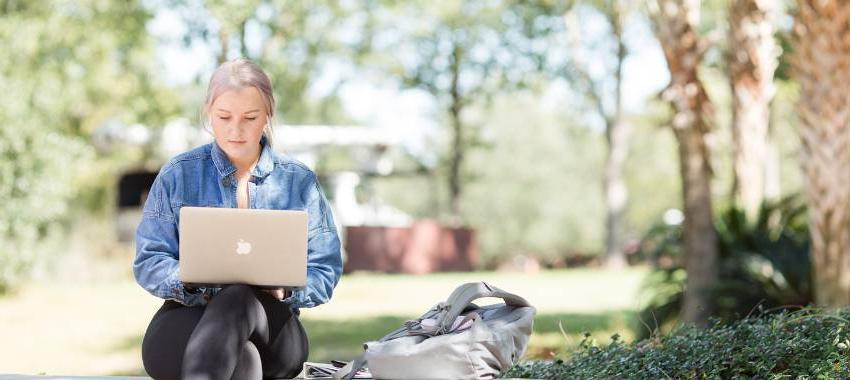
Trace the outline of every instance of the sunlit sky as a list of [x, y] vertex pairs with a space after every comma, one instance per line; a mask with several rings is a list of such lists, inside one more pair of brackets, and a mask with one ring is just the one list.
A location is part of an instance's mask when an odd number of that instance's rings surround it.
[[[339, 94], [345, 111], [361, 125], [388, 128], [404, 125], [406, 130], [403, 144], [413, 152], [427, 149], [424, 139], [438, 130], [437, 120], [433, 119], [435, 103], [430, 96], [420, 91], [399, 89], [392, 81], [376, 82], [374, 78], [367, 76], [356, 76], [340, 87]], [[160, 65], [164, 68], [163, 79], [167, 84], [174, 85], [189, 83], [199, 77], [206, 80], [214, 69], [218, 47], [208, 41], [195, 41], [187, 48], [182, 41], [188, 29], [179, 13], [166, 7], [154, 6], [156, 10], [154, 17], [147, 28], [157, 41], [157, 55]], [[645, 19], [635, 16], [628, 20], [625, 33], [626, 43], [630, 53], [624, 63], [624, 105], [627, 112], [638, 112], [645, 107], [647, 97], [654, 95], [664, 87], [669, 79], [663, 55]], [[357, 69], [339, 64], [325, 65], [324, 81], [318, 81], [311, 86], [308, 96], [318, 98], [326, 95], [332, 87], [334, 80]], [[606, 33], [606, 25], [601, 16], [586, 11], [581, 17], [583, 38], [591, 41]], [[543, 107], [554, 109], [564, 104], [572, 91], [564, 82], [549, 87], [541, 101]], [[249, 24], [246, 29], [246, 44], [249, 51], [258, 51], [263, 38], [260, 29]], [[591, 75], [601, 75], [602, 67], [590, 67]], [[594, 62], [594, 51], [590, 50], [586, 52], [589, 62]], [[215, 21], [210, 17], [209, 26], [215, 31]], [[198, 7], [198, 17], [203, 17], [203, 9]]]

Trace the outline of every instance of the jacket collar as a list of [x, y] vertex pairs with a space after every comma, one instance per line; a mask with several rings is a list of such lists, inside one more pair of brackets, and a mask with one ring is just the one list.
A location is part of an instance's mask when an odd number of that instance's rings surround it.
[[[274, 161], [272, 149], [268, 143], [267, 137], [263, 136], [260, 142], [262, 148], [258, 162], [251, 174], [256, 177], [260, 178], [264, 178], [270, 174], [274, 167]], [[235, 173], [236, 169], [223, 150], [218, 145], [215, 141], [212, 144], [211, 153], [212, 159], [220, 177], [226, 177]]]

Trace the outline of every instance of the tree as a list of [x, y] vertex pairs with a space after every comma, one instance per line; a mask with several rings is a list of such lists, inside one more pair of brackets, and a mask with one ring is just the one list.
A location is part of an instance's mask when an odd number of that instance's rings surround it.
[[[521, 53], [535, 56], [540, 65], [539, 72], [548, 78], [566, 81], [588, 100], [588, 110], [604, 122], [606, 153], [604, 175], [601, 182], [605, 196], [605, 260], [610, 267], [621, 268], [626, 262], [623, 248], [625, 211], [628, 201], [628, 190], [625, 183], [624, 167], [628, 156], [631, 127], [623, 109], [623, 65], [628, 53], [623, 35], [626, 20], [632, 8], [627, 1], [615, 0], [588, 0], [584, 1], [562, 0], [543, 0], [539, 1], [514, 1], [511, 8], [522, 17], [524, 32], [530, 46], [544, 43], [550, 47], [541, 53], [530, 49]], [[607, 23], [607, 29], [600, 38], [588, 38], [582, 35], [581, 13], [587, 14], [591, 12], [599, 12]], [[595, 68], [603, 68], [603, 75], [591, 75], [591, 65], [587, 52], [593, 54]], [[558, 55], [563, 55], [568, 59], [552, 59]]]
[[[606, 203], [606, 234], [605, 255], [607, 266], [614, 268], [622, 268], [626, 263], [623, 247], [623, 229], [625, 209], [628, 201], [628, 192], [624, 178], [624, 167], [628, 152], [631, 127], [625, 117], [623, 107], [623, 64], [628, 52], [623, 38], [625, 18], [628, 11], [626, 2], [622, 0], [606, 0], [594, 5], [605, 17], [609, 24], [614, 53], [614, 64], [613, 71], [605, 74], [611, 77], [595, 81], [588, 71], [588, 63], [582, 52], [580, 29], [576, 7], [564, 15], [565, 24], [570, 36], [570, 45], [573, 58], [571, 68], [575, 74], [578, 83], [586, 92], [599, 116], [605, 122], [605, 139], [607, 146], [603, 184]], [[613, 80], [614, 89], [612, 94], [605, 93], [602, 81]], [[606, 98], [613, 98], [613, 106], [606, 107]]]
[[255, 19], [268, 37], [258, 42], [261, 47], [255, 59], [272, 77], [275, 91], [282, 99], [278, 102], [281, 119], [291, 123], [336, 123], [343, 124], [351, 122], [341, 108], [337, 89], [348, 79], [344, 74], [332, 81], [331, 90], [321, 95], [320, 99], [311, 99], [309, 91], [314, 83], [327, 80], [328, 64], [350, 69], [364, 53], [361, 49], [364, 43], [360, 28], [354, 21], [365, 13], [354, 5], [345, 5], [335, 0], [308, 1], [266, 0], [261, 3], [269, 11], [267, 16], [256, 15]]
[[826, 306], [841, 306], [850, 304], [850, 175], [850, 71], [850, 2], [839, 0], [798, 0], [794, 31], [794, 53], [792, 61], [795, 76], [802, 88], [798, 106], [802, 144], [802, 163], [812, 239], [812, 253], [816, 303]]
[[[96, 155], [88, 140], [92, 132], [108, 118], [118, 118], [127, 123], [142, 122], [154, 124], [175, 113], [174, 97], [151, 77], [152, 47], [145, 28], [151, 14], [137, 2], [105, 2], [86, 0], [73, 2], [17, 1], [0, 1], [0, 43], [11, 53], [0, 56], [0, 90], [5, 96], [0, 99], [0, 204], [0, 293], [7, 286], [25, 277], [32, 265], [39, 261], [39, 243], [61, 229], [81, 202], [80, 187], [92, 186], [81, 178], [109, 178], [109, 172], [92, 173]], [[99, 198], [92, 207], [106, 208], [111, 204]]]
[[240, 43], [240, 55], [245, 58], [249, 57], [246, 41], [246, 27], [248, 19], [256, 12], [256, 9], [259, 4], [259, 0], [243, 1], [245, 0], [222, 0], [210, 2], [208, 7], [212, 15], [218, 22], [218, 29], [219, 53], [217, 59], [218, 66], [226, 61], [229, 54], [231, 37], [237, 32]]
[[712, 174], [706, 136], [709, 132], [709, 120], [711, 113], [711, 103], [699, 78], [698, 69], [708, 45], [696, 32], [700, 19], [700, 0], [656, 0], [648, 3], [655, 33], [659, 40], [667, 62], [671, 77], [670, 84], [663, 90], [662, 97], [670, 103], [673, 109], [672, 128], [678, 144], [685, 218], [683, 233], [684, 237], [685, 263], [687, 274], [685, 297], [682, 308], [682, 318], [686, 322], [704, 326], [711, 311], [711, 288], [717, 280], [717, 237], [713, 225], [710, 181]]
[[[209, 44], [217, 47], [216, 56], [208, 58], [220, 64], [226, 60], [241, 56], [257, 62], [271, 78], [274, 92], [277, 97], [276, 121], [299, 124], [320, 123], [345, 123], [349, 121], [341, 110], [335, 90], [343, 83], [345, 78], [337, 78], [331, 91], [321, 94], [319, 99], [312, 98], [308, 93], [311, 85], [320, 80], [327, 80], [322, 75], [328, 62], [332, 62], [338, 66], [353, 65], [351, 61], [357, 59], [362, 41], [352, 37], [360, 32], [359, 27], [348, 23], [355, 18], [357, 9], [355, 5], [345, 6], [335, 1], [252, 0], [248, 1], [222, 0], [206, 2], [203, 7], [212, 17], [212, 22], [199, 22], [197, 4], [187, 0], [172, 0], [171, 7], [181, 14], [183, 21], [189, 28], [184, 39], [186, 45], [197, 42]], [[253, 28], [253, 45], [249, 46], [248, 28]], [[198, 78], [205, 86], [207, 78]]]
[[766, 175], [765, 165], [769, 158], [768, 134], [770, 117], [770, 104], [775, 92], [773, 81], [774, 73], [778, 65], [779, 48], [774, 38], [774, 28], [768, 18], [779, 3], [773, 0], [732, 0], [729, 5], [729, 38], [728, 67], [733, 99], [732, 113], [733, 117], [734, 165], [734, 193], [737, 200], [746, 212], [749, 221], [756, 217], [765, 195]]
[[447, 181], [449, 196], [449, 207], [452, 223], [460, 224], [463, 212], [461, 204], [465, 178], [464, 163], [468, 147], [478, 141], [477, 131], [466, 114], [472, 104], [486, 102], [491, 96], [504, 88], [504, 71], [522, 66], [515, 65], [517, 57], [511, 53], [502, 35], [506, 27], [502, 20], [506, 13], [503, 2], [451, 0], [436, 4], [424, 1], [397, 2], [391, 1], [375, 17], [387, 26], [373, 38], [372, 51], [393, 55], [388, 70], [399, 78], [405, 87], [424, 90], [436, 100], [442, 117], [446, 117], [450, 132], [447, 159]]
[[606, 152], [604, 138], [599, 131], [588, 127], [579, 119], [580, 111], [562, 108], [550, 109], [540, 106], [540, 95], [528, 92], [512, 92], [496, 96], [487, 111], [486, 137], [487, 145], [470, 148], [467, 163], [476, 169], [476, 178], [466, 186], [464, 202], [466, 209], [465, 216], [471, 225], [478, 226], [476, 238], [482, 263], [517, 263], [516, 255], [526, 255], [543, 263], [557, 264], [572, 256], [582, 256], [598, 252], [603, 248], [605, 234], [603, 223], [588, 223], [604, 220], [604, 195], [599, 191]]

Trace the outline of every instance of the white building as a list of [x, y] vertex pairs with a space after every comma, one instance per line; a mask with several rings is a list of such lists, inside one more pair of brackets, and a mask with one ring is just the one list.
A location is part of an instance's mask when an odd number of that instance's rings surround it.
[[[413, 221], [410, 216], [372, 196], [368, 196], [365, 202], [358, 201], [355, 190], [371, 176], [387, 176], [396, 174], [393, 156], [400, 148], [400, 136], [397, 131], [360, 126], [290, 125], [279, 125], [274, 128], [273, 137], [275, 150], [289, 155], [304, 163], [318, 174], [332, 205], [337, 223], [341, 226], [409, 226]], [[154, 130], [139, 124], [128, 126], [113, 122], [106, 123], [93, 134], [94, 145], [102, 151], [108, 152], [121, 146], [145, 146], [153, 153], [150, 162], [132, 163], [118, 181], [118, 198], [117, 227], [119, 239], [132, 242], [141, 214], [141, 206], [160, 166], [171, 157], [195, 147], [212, 141], [212, 135], [183, 118], [168, 123], [162, 129]], [[343, 164], [328, 168], [318, 168], [325, 157], [332, 156], [342, 157]]]

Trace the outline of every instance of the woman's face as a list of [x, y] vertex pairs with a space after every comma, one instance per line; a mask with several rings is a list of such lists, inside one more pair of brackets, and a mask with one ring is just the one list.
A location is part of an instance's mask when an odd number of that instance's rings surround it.
[[217, 144], [234, 164], [241, 165], [254, 163], [260, 153], [260, 141], [268, 121], [267, 111], [260, 93], [253, 85], [241, 88], [228, 90], [219, 95], [211, 105], [208, 111], [211, 118], [212, 129]]

